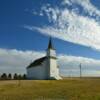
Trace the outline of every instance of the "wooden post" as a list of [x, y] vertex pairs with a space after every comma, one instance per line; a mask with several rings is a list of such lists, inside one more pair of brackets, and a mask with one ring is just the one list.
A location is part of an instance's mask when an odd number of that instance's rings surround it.
[[18, 84], [19, 88], [21, 85], [21, 81], [22, 80], [18, 79]]
[[80, 79], [82, 76], [82, 69], [81, 62], [79, 66], [80, 70]]

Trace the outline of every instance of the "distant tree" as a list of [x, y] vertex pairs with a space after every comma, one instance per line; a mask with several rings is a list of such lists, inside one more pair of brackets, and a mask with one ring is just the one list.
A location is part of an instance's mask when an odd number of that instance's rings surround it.
[[12, 76], [10, 72], [8, 75], [8, 79], [11, 80], [12, 78]]
[[18, 80], [21, 80], [22, 78], [23, 77], [19, 74], [18, 76]]
[[26, 79], [26, 75], [25, 73], [22, 77], [23, 81], [24, 80]]
[[0, 80], [2, 80], [2, 73], [0, 76]]
[[1, 73], [0, 75], [0, 81], [1, 79]]
[[17, 80], [18, 78], [18, 76], [16, 72], [13, 77], [14, 80]]
[[7, 80], [7, 74], [5, 73], [4, 72], [1, 76], [2, 81], [3, 80]]

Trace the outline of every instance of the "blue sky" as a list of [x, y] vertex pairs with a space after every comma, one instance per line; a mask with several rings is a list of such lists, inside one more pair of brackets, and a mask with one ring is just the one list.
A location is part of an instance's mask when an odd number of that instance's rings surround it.
[[[53, 43], [57, 51], [57, 54], [60, 55], [66, 56], [70, 58], [73, 56], [74, 57], [81, 57], [83, 59], [95, 60], [94, 68], [96, 65], [97, 67], [93, 69], [97, 70], [98, 69], [100, 57], [100, 31], [100, 1], [98, 0], [88, 0], [84, 1], [78, 0], [8, 0], [0, 0], [0, 43], [1, 55], [0, 60], [1, 64], [0, 68], [3, 70], [0, 72], [7, 72], [6, 68], [7, 69], [9, 69], [10, 64], [12, 66], [9, 71], [9, 73], [12, 68], [14, 71], [14, 64], [11, 63], [6, 57], [11, 56], [13, 51], [18, 53], [15, 55], [14, 53], [13, 57], [17, 60], [16, 55], [23, 54], [27, 52], [30, 52], [27, 54], [29, 58], [30, 53], [37, 53], [37, 52], [41, 53], [45, 51], [47, 47], [49, 38], [51, 35], [53, 39]], [[23, 64], [23, 66], [27, 66], [24, 64], [28, 64], [31, 60], [35, 59], [35, 57], [31, 57], [28, 59], [23, 58], [27, 56], [22, 56], [22, 61], [25, 59], [26, 61], [27, 59], [27, 63]], [[19, 66], [17, 72], [26, 72], [21, 70], [20, 70]], [[6, 62], [10, 62], [9, 66], [7, 68]], [[63, 65], [67, 67], [67, 64]], [[1, 58], [3, 55], [4, 59]], [[85, 62], [83, 63], [88, 66]], [[78, 64], [82, 62], [81, 60]], [[61, 63], [59, 64], [63, 63], [65, 62], [59, 62]], [[9, 53], [7, 56], [7, 52]], [[18, 62], [20, 66], [20, 62]]]

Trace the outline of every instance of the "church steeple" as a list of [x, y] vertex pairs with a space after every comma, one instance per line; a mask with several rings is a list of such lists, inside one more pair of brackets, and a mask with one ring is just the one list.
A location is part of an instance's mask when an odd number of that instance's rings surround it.
[[52, 40], [50, 36], [48, 47], [48, 49], [54, 49], [53, 45], [52, 44]]
[[47, 57], [51, 57], [55, 59], [56, 59], [56, 51], [53, 46], [52, 44], [52, 40], [50, 36], [49, 41], [49, 42], [47, 50]]

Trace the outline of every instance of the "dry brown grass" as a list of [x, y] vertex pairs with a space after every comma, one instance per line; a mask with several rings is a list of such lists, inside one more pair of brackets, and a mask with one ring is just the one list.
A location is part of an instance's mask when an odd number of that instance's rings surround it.
[[75, 78], [77, 79], [71, 78], [73, 79], [59, 80], [42, 80], [44, 81], [36, 80], [38, 81], [32, 80], [34, 81], [23, 80], [19, 82], [20, 81], [0, 81], [0, 100], [100, 100], [100, 79], [81, 79]]

